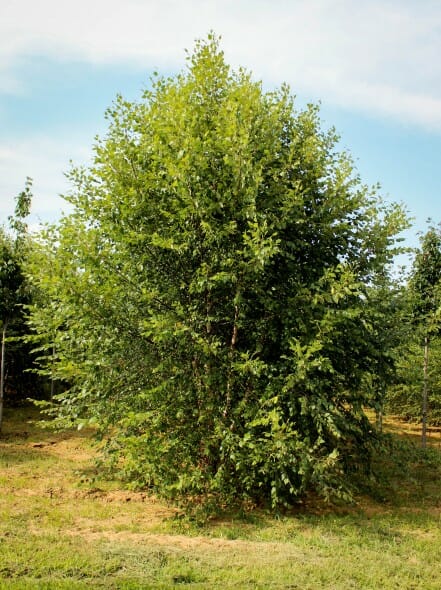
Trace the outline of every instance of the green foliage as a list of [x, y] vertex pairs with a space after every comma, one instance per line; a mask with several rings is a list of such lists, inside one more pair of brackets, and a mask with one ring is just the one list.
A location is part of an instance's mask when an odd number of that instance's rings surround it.
[[8, 235], [4, 229], [0, 227], [0, 318], [3, 323], [13, 317], [17, 310], [17, 306], [22, 299], [22, 295], [24, 279], [20, 264], [19, 255], [18, 257], [13, 239]]
[[420, 249], [417, 251], [414, 262], [409, 283], [409, 287], [412, 297], [414, 317], [417, 322], [425, 324], [425, 330], [429, 329], [429, 332], [438, 332], [438, 318], [441, 299], [440, 283], [441, 277], [441, 227], [430, 226], [426, 233], [421, 238]]
[[26, 284], [22, 264], [26, 254], [26, 239], [27, 225], [24, 219], [30, 214], [32, 178], [27, 177], [25, 184], [25, 189], [17, 196], [14, 216], [9, 216], [9, 225], [14, 235], [10, 235], [5, 228], [0, 227], [0, 320], [4, 323], [9, 321], [14, 317], [20, 314], [19, 306], [26, 301]]
[[28, 372], [32, 365], [33, 359], [30, 345], [23, 341], [23, 337], [28, 331], [24, 315], [24, 306], [30, 303], [32, 296], [29, 285], [25, 276], [24, 266], [31, 244], [30, 236], [27, 232], [26, 218], [30, 213], [32, 179], [27, 178], [24, 190], [16, 197], [16, 206], [14, 215], [9, 217], [9, 230], [0, 226], [0, 324], [5, 333], [5, 355], [3, 368], [5, 380], [5, 396], [9, 402], [21, 401], [30, 395], [38, 396], [36, 389], [37, 381], [34, 375]]
[[[397, 382], [388, 392], [388, 407], [391, 412], [414, 421], [420, 421], [423, 413], [422, 393], [425, 389], [427, 393], [427, 421], [433, 424], [441, 424], [441, 339], [440, 334], [441, 288], [441, 234], [440, 227], [430, 226], [420, 241], [420, 247], [416, 254], [403, 300], [404, 307], [407, 311], [407, 317], [403, 318], [408, 327], [407, 334], [397, 351], [399, 356], [397, 367]], [[424, 375], [424, 342], [427, 342], [426, 377]]]
[[10, 226], [16, 234], [16, 238], [19, 242], [26, 236], [28, 228], [27, 224], [25, 220], [30, 213], [32, 198], [32, 186], [33, 180], [29, 177], [27, 177], [25, 183], [25, 187], [16, 198], [16, 205], [14, 215], [8, 218]]
[[[423, 349], [420, 336], [414, 334], [410, 339], [399, 348], [400, 357], [397, 363], [397, 382], [388, 390], [387, 401], [388, 411], [413, 422], [421, 421], [422, 404], [421, 397], [424, 385], [423, 364]], [[428, 423], [434, 425], [441, 425], [441, 341], [439, 337], [435, 336], [431, 338], [427, 376], [428, 400]]]
[[156, 78], [139, 103], [129, 103], [119, 96], [107, 114], [110, 124], [106, 137], [97, 142], [93, 166], [71, 171], [73, 212], [45, 234], [40, 250], [35, 250], [31, 272], [43, 297], [42, 305], [34, 306], [30, 317], [46, 372], [71, 385], [54, 406], [60, 424], [97, 424], [106, 442], [107, 457], [136, 485], [150, 487], [163, 495], [184, 497], [215, 496], [225, 501], [266, 501], [274, 506], [291, 503], [311, 487], [326, 497], [336, 494], [347, 498], [346, 472], [368, 464], [374, 434], [363, 408], [377, 404], [371, 388], [377, 367], [388, 362], [389, 347], [382, 328], [385, 313], [374, 303], [395, 251], [395, 235], [407, 224], [400, 206], [388, 207], [357, 178], [348, 155], [337, 152], [335, 131], [322, 131], [317, 106], [298, 111], [287, 87], [267, 93], [243, 70], [231, 71], [212, 36], [188, 56], [188, 69], [173, 79]]

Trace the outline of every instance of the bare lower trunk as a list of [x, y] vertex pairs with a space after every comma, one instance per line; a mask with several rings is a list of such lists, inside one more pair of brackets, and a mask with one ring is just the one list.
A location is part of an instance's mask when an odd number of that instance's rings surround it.
[[376, 424], [378, 432], [382, 433], [383, 429], [383, 413], [382, 409], [378, 409], [376, 412]]
[[0, 379], [0, 432], [1, 432], [3, 416], [4, 385], [5, 365], [5, 345], [7, 325], [7, 321], [4, 321], [3, 324], [2, 338], [1, 351], [1, 356]]
[[422, 411], [422, 447], [426, 449], [427, 441], [427, 417], [428, 395], [428, 366], [429, 344], [429, 339], [426, 335], [424, 343], [424, 379], [423, 388]]
[[383, 433], [383, 412], [384, 402], [386, 394], [386, 386], [383, 382], [380, 387], [380, 397], [378, 401], [378, 405], [376, 409], [376, 426], [379, 433]]
[[54, 372], [55, 352], [55, 345], [53, 345], [52, 351], [52, 355], [51, 374], [51, 381], [50, 398], [51, 402], [53, 400], [54, 392]]
[[235, 305], [235, 312], [233, 326], [230, 348], [229, 357], [230, 355], [230, 365], [228, 369], [227, 382], [226, 401], [224, 410], [223, 414], [225, 418], [228, 413], [231, 403], [231, 374], [232, 370], [231, 368], [231, 364], [233, 360], [233, 355], [238, 335], [238, 329], [237, 325], [238, 315], [238, 307], [239, 306]]

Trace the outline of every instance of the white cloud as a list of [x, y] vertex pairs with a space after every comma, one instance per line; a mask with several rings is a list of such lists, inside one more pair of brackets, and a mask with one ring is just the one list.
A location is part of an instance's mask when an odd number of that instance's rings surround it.
[[[26, 79], [20, 77], [16, 66], [28, 57], [46, 56], [65, 62], [72, 60], [101, 64], [115, 63], [171, 70], [181, 69], [184, 62], [184, 48], [192, 48], [195, 38], [204, 37], [211, 28], [222, 36], [222, 45], [231, 64], [247, 66], [268, 85], [289, 81], [294, 91], [326, 103], [399, 120], [441, 133], [441, 2], [436, 0], [371, 0], [364, 2], [352, 0], [132, 0], [38, 0], [3, 0], [0, 21], [0, 93], [26, 93]], [[22, 189], [26, 175], [34, 177], [34, 218], [51, 219], [67, 206], [57, 195], [68, 188], [64, 175], [70, 158], [77, 162], [85, 160], [89, 151], [82, 146], [90, 139], [66, 136], [31, 136], [26, 139], [9, 141], [0, 138], [0, 221], [14, 209], [14, 196]]]
[[14, 78], [14, 65], [21, 56], [41, 54], [64, 60], [74, 59], [98, 63], [122, 62], [162, 67], [182, 67], [184, 47], [191, 48], [196, 37], [204, 37], [211, 28], [222, 35], [228, 61], [251, 68], [257, 76], [274, 83], [288, 81], [294, 89], [330, 103], [396, 118], [441, 131], [441, 4], [438, 0], [371, 0], [367, 3], [348, 0], [194, 0], [186, 2], [175, 0], [78, 0], [74, 2], [63, 0], [3, 0], [0, 28], [0, 90], [18, 91], [21, 81]]
[[15, 206], [14, 199], [23, 188], [27, 176], [33, 178], [33, 196], [31, 220], [33, 224], [54, 220], [59, 217], [62, 210], [67, 212], [69, 205], [59, 196], [69, 190], [69, 184], [64, 174], [68, 170], [70, 158], [77, 164], [85, 163], [90, 155], [90, 150], [73, 141], [63, 141], [58, 138], [52, 138], [40, 136], [35, 136], [25, 140], [5, 142], [0, 142], [0, 175], [1, 183], [0, 206], [0, 222], [5, 222], [8, 216], [13, 213]]

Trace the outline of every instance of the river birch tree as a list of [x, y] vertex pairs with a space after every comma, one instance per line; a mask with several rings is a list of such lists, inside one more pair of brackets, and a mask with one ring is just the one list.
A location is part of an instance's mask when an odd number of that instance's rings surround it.
[[105, 456], [133, 483], [167, 496], [212, 497], [227, 502], [242, 500], [263, 501], [275, 506], [292, 503], [311, 488], [326, 497], [336, 494], [347, 498], [347, 472], [368, 464], [375, 434], [363, 409], [374, 405], [368, 382], [385, 353], [381, 314], [374, 312], [369, 290], [387, 270], [396, 250], [396, 236], [407, 224], [401, 207], [383, 204], [376, 191], [362, 184], [348, 155], [339, 151], [335, 130], [322, 130], [318, 106], [298, 107], [287, 85], [266, 93], [245, 69], [233, 70], [226, 63], [216, 37], [197, 43], [184, 71], [173, 78], [156, 77], [137, 103], [118, 97], [108, 111], [109, 127], [106, 136], [96, 143], [94, 164], [71, 171], [72, 191], [66, 197], [74, 210], [47, 234], [34, 264], [34, 280], [48, 305], [34, 308], [30, 319], [55, 377], [70, 385], [55, 398], [54, 410], [62, 424], [96, 424], [105, 442]]

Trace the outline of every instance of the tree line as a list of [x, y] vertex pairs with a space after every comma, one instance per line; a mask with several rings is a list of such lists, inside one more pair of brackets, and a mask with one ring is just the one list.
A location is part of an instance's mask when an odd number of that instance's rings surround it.
[[209, 498], [226, 502], [241, 501], [266, 502], [274, 507], [291, 504], [312, 489], [326, 498], [352, 496], [349, 473], [368, 469], [382, 432], [373, 426], [369, 411], [380, 417], [385, 409], [418, 420], [423, 405], [423, 424], [441, 420], [439, 388], [441, 342], [437, 330], [441, 260], [441, 233], [432, 226], [424, 237], [407, 282], [393, 277], [393, 258], [401, 251], [400, 232], [410, 224], [402, 206], [383, 202], [376, 189], [362, 184], [350, 156], [339, 149], [335, 129], [323, 130], [317, 105], [299, 108], [287, 85], [267, 93], [243, 68], [235, 72], [227, 63], [214, 35], [197, 43], [184, 71], [172, 78], [156, 77], [137, 103], [118, 97], [107, 113], [108, 133], [96, 142], [92, 166], [70, 170], [71, 192], [65, 197], [73, 211], [32, 237], [24, 228], [30, 185], [19, 199], [11, 231], [2, 230], [1, 271], [3, 343], [12, 318], [27, 318], [23, 346], [29, 347], [30, 363], [45, 380], [58, 384], [45, 409], [61, 427], [93, 425], [102, 441], [103, 456], [107, 464], [132, 483], [168, 497]]

